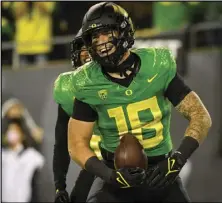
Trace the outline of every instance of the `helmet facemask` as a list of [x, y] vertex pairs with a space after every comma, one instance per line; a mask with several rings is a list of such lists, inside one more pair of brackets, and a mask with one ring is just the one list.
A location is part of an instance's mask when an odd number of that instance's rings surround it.
[[71, 43], [71, 62], [74, 69], [76, 69], [86, 63], [92, 60], [91, 59], [91, 58], [88, 52], [88, 51], [84, 45], [83, 40], [79, 38], [80, 39], [74, 39]]
[[[106, 71], [111, 73], [114, 72], [119, 72], [118, 66], [122, 59], [123, 59], [124, 55], [128, 49], [130, 47], [133, 45], [134, 39], [130, 40], [126, 40], [128, 36], [126, 36], [127, 34], [127, 30], [126, 29], [122, 29], [118, 26], [103, 26], [98, 28], [93, 29], [88, 32], [87, 31], [83, 37], [83, 38], [92, 58], [100, 64]], [[99, 39], [99, 35], [104, 35], [108, 36], [106, 41], [101, 43], [96, 41]]]
[[[126, 11], [121, 7], [114, 3], [110, 2], [102, 2], [92, 6], [87, 12], [84, 17], [82, 24], [82, 35], [84, 42], [92, 57], [94, 61], [98, 62], [103, 70], [110, 73], [113, 72], [120, 73], [120, 75], [125, 72], [127, 67], [123, 67], [122, 59], [123, 59], [129, 48], [131, 48], [134, 43], [134, 34], [135, 30], [131, 19]], [[99, 39], [100, 43], [93, 43], [93, 39], [97, 35], [104, 35], [104, 32], [110, 36], [104, 40]]]

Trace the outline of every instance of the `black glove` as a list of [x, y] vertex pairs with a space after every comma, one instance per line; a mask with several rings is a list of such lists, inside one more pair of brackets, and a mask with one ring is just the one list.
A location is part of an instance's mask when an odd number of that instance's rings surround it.
[[153, 167], [149, 169], [148, 170], [146, 176], [146, 180], [145, 182], [148, 186], [149, 187], [153, 189], [164, 188], [173, 183], [176, 179], [182, 168], [185, 164], [186, 163], [186, 159], [183, 158], [181, 153], [176, 151], [172, 156], [159, 163]]
[[57, 188], [56, 192], [55, 201], [53, 202], [58, 203], [56, 202], [61, 203], [66, 203], [70, 202], [68, 192], [65, 190], [58, 190]]
[[85, 168], [88, 171], [104, 180], [108, 183], [113, 184], [118, 187], [123, 188], [133, 187], [142, 184], [145, 180], [146, 175], [146, 171], [143, 169], [136, 167], [138, 168], [123, 168], [116, 170], [111, 169], [107, 166], [95, 156], [93, 156], [86, 161]]
[[141, 185], [145, 180], [146, 176], [146, 172], [145, 170], [138, 167], [136, 168], [122, 168], [117, 170], [113, 170], [113, 172], [109, 183], [116, 185], [117, 187], [124, 188], [135, 187]]

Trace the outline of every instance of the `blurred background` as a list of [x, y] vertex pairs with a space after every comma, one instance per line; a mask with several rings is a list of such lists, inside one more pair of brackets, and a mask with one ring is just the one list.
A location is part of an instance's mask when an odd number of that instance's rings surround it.
[[[42, 2], [23, 1], [25, 2], [1, 1], [1, 31], [2, 105], [2, 147], [7, 150], [2, 155], [3, 184], [2, 188], [14, 189], [13, 185], [17, 185], [13, 197], [5, 191], [8, 201], [12, 202], [20, 199], [23, 202], [35, 201], [52, 202], [54, 198], [54, 186], [52, 168], [52, 163], [55, 125], [57, 116], [57, 106], [53, 100], [52, 93], [54, 81], [60, 73], [71, 70], [70, 53], [70, 42], [80, 28], [83, 17], [88, 8], [98, 2]], [[192, 201], [199, 202], [222, 202], [222, 123], [222, 19], [222, 2], [132, 2], [122, 1], [117, 3], [125, 8], [131, 16], [136, 28], [136, 36], [135, 47], [168, 47], [173, 53], [177, 61], [178, 71], [190, 87], [198, 93], [211, 114], [213, 125], [206, 140], [192, 157], [183, 172], [183, 179]], [[175, 148], [179, 145], [188, 122], [173, 109], [171, 129]], [[71, 162], [67, 179], [68, 191], [70, 191], [80, 168]], [[22, 161], [16, 154], [20, 154], [25, 155]]]

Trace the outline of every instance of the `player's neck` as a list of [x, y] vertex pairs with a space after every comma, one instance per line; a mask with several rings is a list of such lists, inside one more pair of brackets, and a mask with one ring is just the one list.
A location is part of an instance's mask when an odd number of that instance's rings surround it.
[[[121, 79], [127, 78], [123, 75], [124, 76], [119, 76], [121, 75], [117, 72], [118, 73], [108, 73], [111, 77]], [[130, 51], [128, 50], [124, 55], [122, 59], [119, 63], [118, 65], [122, 64], [130, 55]], [[125, 72], [129, 75], [130, 75], [132, 71], [128, 70]]]

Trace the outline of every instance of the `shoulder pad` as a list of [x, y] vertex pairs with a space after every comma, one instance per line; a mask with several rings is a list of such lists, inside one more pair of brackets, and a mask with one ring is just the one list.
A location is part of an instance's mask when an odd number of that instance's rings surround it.
[[96, 63], [92, 61], [88, 63], [87, 63], [80, 67], [78, 69], [73, 72], [74, 78], [73, 82], [75, 90], [78, 91], [82, 90], [83, 89], [89, 84], [91, 84], [95, 74], [94, 75], [94, 70], [100, 66]]
[[72, 99], [74, 96], [75, 90], [73, 84], [73, 75], [74, 71], [69, 71], [71, 72], [66, 72], [59, 75], [55, 81], [54, 83], [53, 96], [56, 103], [61, 104], [62, 104], [68, 100]]

